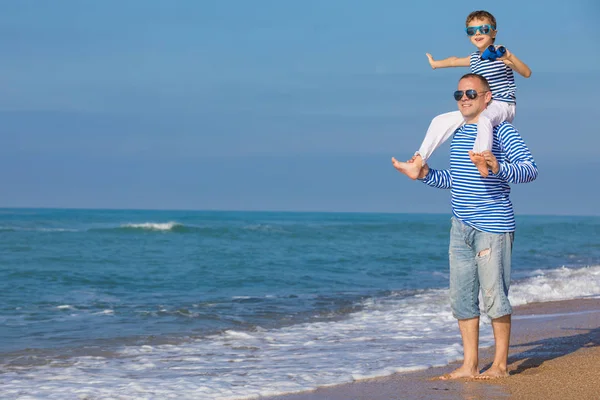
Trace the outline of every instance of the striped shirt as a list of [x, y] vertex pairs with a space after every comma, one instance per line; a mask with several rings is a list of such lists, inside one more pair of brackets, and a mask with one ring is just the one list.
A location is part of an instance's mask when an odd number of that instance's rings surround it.
[[486, 60], [481, 60], [481, 52], [477, 51], [470, 55], [470, 66], [471, 72], [484, 76], [489, 83], [492, 93], [492, 98], [495, 100], [513, 103], [516, 103], [516, 87], [513, 70], [502, 62], [498, 60], [494, 61]]
[[455, 131], [451, 145], [449, 170], [440, 170], [430, 169], [428, 175], [423, 179], [424, 183], [430, 186], [445, 189], [451, 189], [452, 214], [463, 223], [481, 231], [496, 233], [514, 232], [515, 228], [514, 211], [509, 197], [510, 191], [509, 183], [524, 183], [533, 181], [537, 176], [537, 167], [529, 150], [516, 129], [507, 121], [493, 128], [493, 144], [492, 151], [499, 163], [500, 168], [498, 174], [490, 173], [487, 178], [482, 178], [476, 167], [469, 158], [468, 151], [472, 150], [477, 133], [477, 124], [467, 124], [462, 126]]

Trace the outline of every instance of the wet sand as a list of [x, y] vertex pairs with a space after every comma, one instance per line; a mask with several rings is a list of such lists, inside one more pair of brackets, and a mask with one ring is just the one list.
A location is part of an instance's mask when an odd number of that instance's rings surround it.
[[[600, 299], [581, 299], [565, 301], [537, 303], [515, 307], [509, 361], [509, 377], [492, 381], [483, 381], [468, 379], [441, 381], [438, 377], [458, 367], [461, 363], [454, 363], [447, 366], [391, 376], [320, 388], [312, 391], [273, 397], [262, 398], [266, 400], [378, 400], [405, 399], [513, 399], [526, 400], [539, 399], [548, 400], [561, 399], [600, 400]], [[480, 354], [480, 369], [486, 369], [491, 363], [493, 349], [483, 349]]]

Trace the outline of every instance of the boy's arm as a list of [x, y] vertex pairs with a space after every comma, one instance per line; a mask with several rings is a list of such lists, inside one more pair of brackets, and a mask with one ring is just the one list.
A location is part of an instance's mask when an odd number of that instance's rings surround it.
[[428, 185], [436, 188], [445, 189], [451, 189], [452, 185], [452, 180], [451, 175], [449, 170], [440, 170], [430, 169], [426, 163], [421, 170], [418, 179], [424, 183]]
[[500, 144], [505, 154], [504, 160], [500, 163], [493, 154], [488, 151], [484, 152], [484, 156], [495, 175], [509, 183], [527, 183], [536, 179], [538, 174], [537, 166], [529, 149], [516, 129], [511, 124], [507, 124], [500, 127], [497, 133], [500, 140]]
[[512, 69], [517, 72], [525, 78], [529, 78], [531, 75], [531, 71], [529, 67], [512, 53], [507, 49], [505, 55], [499, 59]]
[[460, 67], [470, 67], [470, 56], [460, 58], [454, 56], [441, 60], [434, 60], [430, 53], [426, 53], [426, 55], [433, 70], [437, 68]]

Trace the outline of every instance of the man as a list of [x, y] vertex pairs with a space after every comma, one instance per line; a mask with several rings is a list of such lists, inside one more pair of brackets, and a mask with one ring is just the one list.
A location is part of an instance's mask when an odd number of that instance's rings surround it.
[[[449, 253], [450, 271], [450, 298], [453, 315], [457, 319], [463, 343], [464, 360], [462, 366], [441, 379], [452, 379], [470, 377], [488, 379], [508, 376], [507, 363], [510, 337], [512, 308], [507, 297], [510, 283], [511, 257], [515, 226], [513, 207], [509, 197], [510, 190], [509, 183], [523, 183], [533, 181], [537, 176], [537, 167], [531, 154], [518, 132], [510, 123], [504, 122], [493, 129], [493, 149], [476, 156], [483, 156], [491, 172], [487, 178], [482, 178], [471, 160], [474, 155], [471, 150], [477, 135], [477, 125], [479, 117], [491, 100], [490, 86], [484, 77], [470, 73], [460, 78], [455, 98], [466, 123], [455, 131], [451, 146], [450, 170], [432, 170], [426, 163], [421, 169], [418, 178], [429, 186], [451, 190], [453, 214]], [[479, 291], [481, 287], [485, 313], [491, 318], [495, 341], [495, 354], [492, 366], [481, 374], [478, 368], [479, 322]], [[398, 169], [397, 160], [392, 158], [393, 165]]]

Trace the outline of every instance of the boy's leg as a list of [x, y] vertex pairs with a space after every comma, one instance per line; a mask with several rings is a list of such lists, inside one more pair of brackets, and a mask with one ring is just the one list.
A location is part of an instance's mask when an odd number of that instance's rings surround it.
[[472, 162], [476, 165], [481, 176], [487, 177], [489, 173], [487, 164], [482, 154], [485, 151], [491, 151], [493, 143], [493, 127], [500, 124], [505, 121], [513, 122], [514, 114], [514, 104], [500, 101], [492, 101], [479, 117], [477, 131], [477, 135], [473, 149], [469, 154]]
[[457, 128], [461, 126], [464, 122], [464, 118], [459, 111], [455, 111], [436, 116], [431, 122], [424, 139], [419, 150], [412, 159], [406, 162], [400, 162], [395, 159], [392, 160], [394, 167], [399, 171], [403, 173], [413, 180], [417, 178], [421, 169], [426, 163], [431, 154], [455, 132]]
[[453, 111], [436, 116], [431, 122], [424, 139], [417, 153], [421, 156], [425, 164], [429, 158], [436, 149], [443, 143], [450, 138], [455, 131], [464, 123], [464, 118], [460, 112], [461, 111]]

